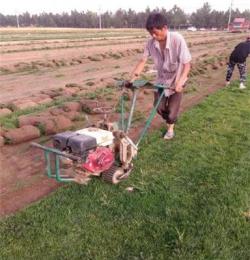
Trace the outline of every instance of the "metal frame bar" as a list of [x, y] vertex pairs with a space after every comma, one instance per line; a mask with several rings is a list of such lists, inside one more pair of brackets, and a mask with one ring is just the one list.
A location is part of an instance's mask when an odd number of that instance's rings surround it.
[[[164, 89], [162, 89], [162, 92], [160, 96], [157, 101], [156, 105], [153, 107], [147, 120], [145, 126], [141, 132], [141, 133], [136, 144], [137, 148], [138, 147], [141, 141], [145, 135], [153, 119], [157, 112], [157, 108], [158, 108], [162, 99], [164, 95]], [[158, 85], [158, 88], [163, 88], [162, 86], [160, 87]]]
[[125, 131], [125, 125], [124, 110], [124, 96], [122, 93], [120, 100], [121, 108], [120, 117], [121, 127], [122, 131]]
[[138, 89], [137, 88], [133, 88], [132, 92], [133, 91], [132, 105], [130, 110], [129, 119], [128, 117], [128, 122], [125, 133], [128, 133], [129, 130], [131, 125], [134, 112], [136, 101], [138, 93]]
[[[56, 149], [48, 147], [32, 142], [31, 145], [34, 147], [44, 150], [44, 153], [46, 165], [46, 169], [47, 175], [49, 178], [53, 178], [57, 180], [59, 182], [63, 182], [65, 183], [74, 181], [74, 178], [68, 177], [62, 177], [60, 171], [60, 156], [62, 156], [76, 161], [82, 159], [79, 157], [75, 156], [64, 153]], [[51, 163], [51, 159], [50, 155], [53, 154], [55, 155], [55, 171], [54, 175], [52, 172]]]
[[[153, 119], [157, 112], [157, 110], [164, 95], [164, 91], [167, 87], [167, 86], [160, 84], [156, 85], [152, 85], [149, 82], [142, 80], [137, 81], [134, 82], [132, 87], [131, 88], [133, 92], [132, 104], [131, 107], [127, 124], [125, 127], [124, 105], [124, 99], [123, 94], [122, 94], [120, 102], [121, 102], [121, 116], [122, 130], [126, 133], [128, 133], [129, 129], [130, 129], [134, 112], [135, 108], [136, 101], [139, 89], [140, 88], [145, 86], [148, 84], [150, 84], [151, 88], [156, 89], [161, 91], [160, 97], [159, 97], [155, 106], [153, 107], [147, 120], [145, 126], [141, 132], [141, 133], [136, 144], [137, 148], [145, 135]], [[122, 85], [122, 83], [119, 84]]]

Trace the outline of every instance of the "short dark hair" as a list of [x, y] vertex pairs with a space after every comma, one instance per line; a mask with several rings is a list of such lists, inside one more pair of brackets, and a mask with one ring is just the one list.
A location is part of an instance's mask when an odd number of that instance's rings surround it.
[[155, 28], [156, 29], [161, 29], [165, 26], [167, 26], [167, 20], [165, 16], [160, 13], [153, 13], [149, 15], [146, 22], [146, 26], [145, 26], [148, 31], [149, 31]]

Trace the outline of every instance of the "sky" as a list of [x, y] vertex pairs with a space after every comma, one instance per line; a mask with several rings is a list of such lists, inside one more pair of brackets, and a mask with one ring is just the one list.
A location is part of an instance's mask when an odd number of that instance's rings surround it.
[[58, 0], [44, 0], [40, 1], [30, 0], [6, 0], [1, 4], [0, 9], [0, 13], [5, 14], [19, 14], [23, 13], [27, 11], [31, 14], [38, 14], [44, 12], [60, 13], [65, 12], [70, 12], [71, 10], [84, 11], [91, 10], [89, 11], [100, 12], [110, 11], [114, 12], [120, 8], [127, 10], [130, 8], [136, 11], [144, 11], [148, 6], [151, 10], [157, 7], [161, 8], [163, 7], [167, 10], [171, 9], [175, 4], [184, 10], [185, 13], [191, 13], [202, 6], [206, 2], [210, 3], [211, 8], [220, 11], [226, 11], [230, 7], [231, 1], [233, 1], [233, 9], [239, 8], [240, 12], [250, 8], [250, 0], [182, 0], [127, 0], [123, 1], [115, 0], [72, 0], [68, 1]]

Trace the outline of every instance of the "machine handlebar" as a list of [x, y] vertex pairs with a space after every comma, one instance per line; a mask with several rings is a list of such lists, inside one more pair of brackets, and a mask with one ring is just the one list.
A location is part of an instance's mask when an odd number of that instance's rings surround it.
[[146, 88], [155, 89], [165, 89], [169, 88], [169, 85], [158, 84], [154, 84], [149, 81], [145, 80], [136, 80], [132, 82], [131, 82], [127, 80], [118, 80], [117, 83], [118, 87], [122, 88], [120, 89], [124, 89], [124, 88], [133, 90], [134, 89]]

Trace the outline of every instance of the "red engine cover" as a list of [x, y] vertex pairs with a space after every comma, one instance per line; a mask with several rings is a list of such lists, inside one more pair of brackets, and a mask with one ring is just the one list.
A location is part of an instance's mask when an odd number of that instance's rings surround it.
[[82, 167], [91, 172], [95, 173], [99, 173], [108, 169], [109, 169], [114, 162], [114, 155], [111, 149], [106, 147], [98, 147], [96, 150], [89, 153], [87, 158], [86, 162], [82, 164]]

